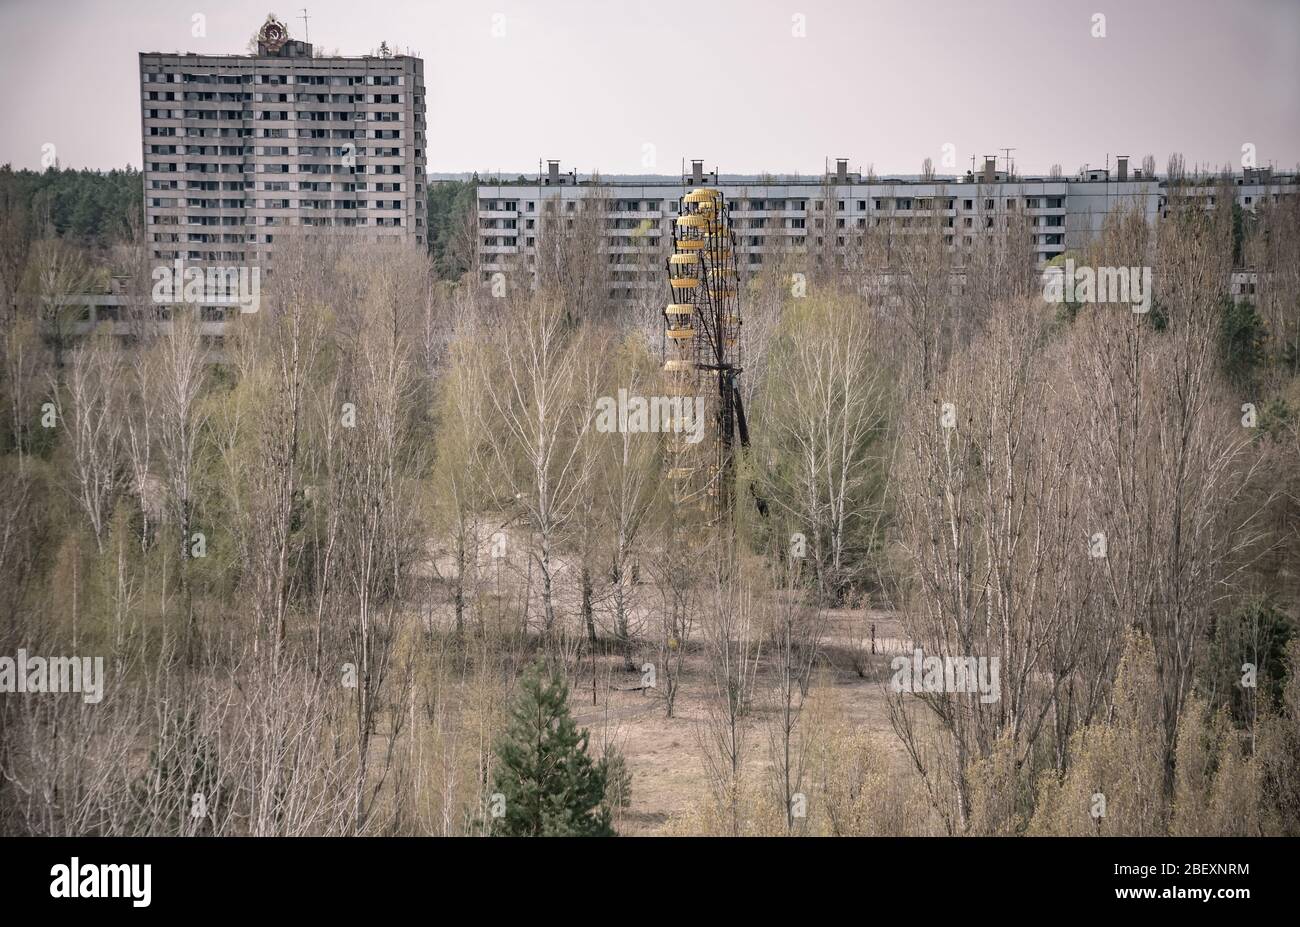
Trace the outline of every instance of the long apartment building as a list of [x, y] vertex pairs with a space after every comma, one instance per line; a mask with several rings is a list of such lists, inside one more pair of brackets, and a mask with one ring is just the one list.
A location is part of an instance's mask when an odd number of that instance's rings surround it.
[[[662, 256], [671, 251], [672, 229], [680, 195], [695, 186], [719, 188], [727, 199], [735, 232], [737, 257], [742, 275], [781, 255], [851, 250], [855, 237], [870, 230], [889, 238], [923, 232], [939, 221], [947, 248], [954, 251], [976, 246], [980, 239], [1002, 235], [1016, 221], [1027, 232], [1040, 265], [1069, 250], [1079, 249], [1101, 234], [1107, 215], [1118, 208], [1139, 209], [1151, 223], [1167, 208], [1165, 182], [1128, 169], [1127, 159], [1119, 159], [1114, 170], [1092, 169], [1072, 178], [1009, 178], [990, 157], [981, 172], [943, 181], [864, 179], [840, 159], [834, 172], [806, 179], [721, 179], [696, 160], [689, 176], [633, 183], [581, 181], [575, 173], [562, 174], [556, 161], [534, 182], [480, 183], [477, 190], [477, 269], [482, 282], [490, 282], [496, 275], [535, 272], [542, 232], [551, 221], [572, 225], [592, 201], [599, 199], [598, 220], [603, 225], [601, 251], [610, 266], [611, 296], [626, 299], [663, 288]], [[1297, 191], [1295, 176], [1274, 178], [1270, 170], [1247, 171], [1235, 179], [1237, 201], [1246, 209]], [[1208, 184], [1182, 193], [1212, 209], [1218, 187]]]
[[406, 56], [319, 57], [307, 42], [291, 39], [282, 24], [270, 18], [258, 34], [256, 54], [220, 56], [147, 52], [139, 55], [147, 242], [154, 261], [223, 266], [272, 265], [277, 235], [292, 226], [355, 229], [362, 238], [381, 243], [427, 247], [426, 184], [426, 109], [422, 58]]

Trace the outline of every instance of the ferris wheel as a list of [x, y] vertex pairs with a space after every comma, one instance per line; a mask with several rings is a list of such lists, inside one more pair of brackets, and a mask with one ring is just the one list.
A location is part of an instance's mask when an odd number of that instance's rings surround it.
[[[668, 395], [694, 401], [703, 413], [704, 439], [693, 442], [684, 433], [668, 433], [667, 470], [674, 505], [683, 512], [700, 511], [709, 523], [725, 524], [734, 506], [736, 441], [747, 447], [750, 437], [736, 377], [742, 372], [740, 336], [741, 317], [738, 274], [728, 208], [722, 192], [700, 187], [683, 195], [674, 229], [674, 251], [666, 261], [671, 298], [664, 311], [664, 379]], [[766, 505], [756, 497], [760, 511], [766, 513]]]

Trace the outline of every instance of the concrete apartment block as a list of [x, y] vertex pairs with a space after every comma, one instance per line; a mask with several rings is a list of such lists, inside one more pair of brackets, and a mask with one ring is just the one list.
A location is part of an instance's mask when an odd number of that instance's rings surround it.
[[[662, 256], [671, 250], [672, 227], [681, 194], [696, 186], [720, 188], [731, 211], [741, 275], [778, 255], [851, 249], [854, 232], [885, 229], [891, 237], [923, 232], [938, 215], [950, 251], [973, 247], [981, 237], [1004, 233], [1013, 213], [1024, 217], [1039, 266], [1069, 250], [1081, 249], [1100, 234], [1108, 215], [1121, 208], [1139, 210], [1150, 223], [1166, 211], [1169, 197], [1165, 181], [1128, 171], [1127, 158], [1120, 158], [1114, 171], [1096, 168], [1071, 178], [1010, 178], [989, 158], [981, 170], [948, 180], [864, 179], [840, 159], [834, 170], [821, 177], [731, 180], [706, 172], [697, 160], [683, 177], [627, 182], [603, 180], [598, 184], [579, 180], [574, 173], [561, 173], [556, 160], [532, 182], [482, 182], [477, 187], [478, 227], [476, 268], [481, 281], [534, 268], [545, 216], [577, 217], [587, 199], [602, 197], [603, 253], [610, 257], [612, 296], [629, 299], [648, 289], [658, 291], [664, 287]], [[1271, 171], [1248, 171], [1232, 179], [1238, 204], [1248, 210], [1268, 199], [1297, 193], [1296, 177], [1273, 177]], [[1209, 184], [1179, 190], [1183, 200], [1212, 209], [1217, 187]]]
[[422, 59], [408, 56], [317, 57], [308, 43], [289, 39], [282, 25], [269, 20], [260, 33], [256, 54], [220, 56], [143, 52], [139, 54], [146, 233], [152, 260], [160, 264], [273, 266], [277, 232], [292, 226], [354, 229], [363, 240], [426, 248], [426, 109]]

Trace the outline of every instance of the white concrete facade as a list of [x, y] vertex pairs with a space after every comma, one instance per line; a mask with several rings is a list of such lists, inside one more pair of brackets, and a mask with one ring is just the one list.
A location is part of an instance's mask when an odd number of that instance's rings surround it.
[[[845, 170], [804, 181], [719, 181], [712, 175], [638, 183], [583, 182], [554, 170], [531, 183], [479, 183], [478, 190], [477, 272], [481, 281], [534, 265], [544, 213], [575, 218], [587, 199], [604, 198], [602, 253], [609, 255], [614, 296], [631, 297], [640, 289], [663, 286], [661, 256], [671, 250], [672, 225], [681, 194], [701, 184], [722, 190], [729, 204], [742, 274], [778, 254], [850, 247], [853, 233], [885, 227], [891, 235], [907, 235], [909, 228], [926, 227], [938, 216], [950, 251], [972, 246], [978, 238], [1004, 232], [1013, 213], [1024, 217], [1039, 266], [1066, 251], [1083, 248], [1100, 234], [1108, 215], [1120, 209], [1136, 209], [1152, 224], [1167, 208], [1165, 182], [1152, 178], [1111, 179], [1103, 169], [1078, 178], [1008, 179], [990, 166], [979, 175], [941, 182], [884, 179], [867, 182]], [[1296, 179], [1249, 172], [1235, 181], [1237, 202], [1248, 211], [1266, 199], [1296, 194]], [[1184, 189], [1180, 194], [1212, 207], [1216, 185]]]
[[139, 54], [146, 236], [152, 260], [212, 265], [258, 265], [271, 263], [277, 230], [289, 226], [354, 228], [370, 241], [427, 247], [425, 97], [422, 60], [414, 57], [314, 57], [310, 44], [292, 41], [272, 50], [263, 45], [255, 56]]

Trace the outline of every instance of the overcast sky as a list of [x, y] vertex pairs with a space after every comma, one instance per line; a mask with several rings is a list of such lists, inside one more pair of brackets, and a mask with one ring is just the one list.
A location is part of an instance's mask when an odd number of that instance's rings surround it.
[[[1259, 163], [1292, 170], [1300, 160], [1300, 2], [1296, 0], [1000, 0], [695, 0], [566, 0], [417, 2], [294, 0], [308, 7], [310, 40], [319, 48], [347, 55], [368, 54], [382, 42], [424, 57], [429, 117], [428, 170], [534, 172], [541, 158], [559, 158], [565, 170], [674, 174], [692, 156], [727, 173], [819, 173], [826, 158], [848, 157], [855, 170], [873, 164], [878, 173], [915, 173], [926, 156], [940, 166], [948, 143], [960, 170], [970, 167], [970, 157], [1013, 147], [1017, 167], [1028, 173], [1106, 163], [1107, 154], [1154, 155], [1161, 170], [1173, 150], [1192, 164], [1240, 165], [1243, 144], [1254, 144]], [[240, 0], [0, 0], [0, 163], [37, 168], [48, 142], [64, 166], [106, 168], [141, 164], [138, 51], [241, 53], [271, 8], [302, 38], [301, 9]]]

